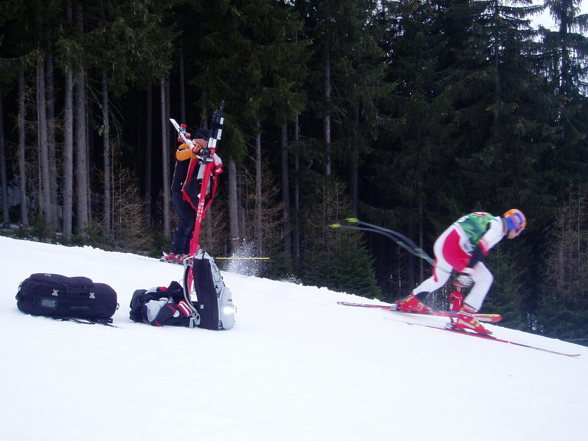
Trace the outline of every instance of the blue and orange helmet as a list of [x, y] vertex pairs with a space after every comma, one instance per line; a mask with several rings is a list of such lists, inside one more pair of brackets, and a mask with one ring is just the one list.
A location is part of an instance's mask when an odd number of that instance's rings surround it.
[[510, 209], [502, 216], [506, 223], [508, 231], [514, 231], [518, 233], [522, 232], [526, 227], [526, 218], [524, 214], [520, 210], [516, 209]]

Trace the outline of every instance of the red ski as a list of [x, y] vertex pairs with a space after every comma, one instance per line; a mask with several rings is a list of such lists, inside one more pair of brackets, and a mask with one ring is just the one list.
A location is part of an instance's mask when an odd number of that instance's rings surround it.
[[486, 335], [455, 329], [448, 323], [446, 327], [439, 326], [423, 323], [412, 322], [407, 320], [389, 317], [385, 317], [386, 319], [400, 322], [412, 325], [421, 326], [434, 329], [441, 330], [473, 337], [505, 343], [539, 351], [570, 357], [578, 357], [582, 354], [565, 353], [531, 345], [510, 340], [494, 337], [490, 335]]
[[[347, 306], [361, 307], [374, 308], [398, 312], [404, 314], [408, 314], [429, 315], [445, 317], [455, 317], [458, 313], [451, 311], [434, 311], [429, 314], [422, 314], [411, 312], [399, 311], [396, 304], [374, 304], [360, 303], [339, 301], [336, 303]], [[496, 323], [502, 321], [502, 316], [499, 314], [488, 314], [478, 313], [474, 315], [476, 319], [481, 322]]]

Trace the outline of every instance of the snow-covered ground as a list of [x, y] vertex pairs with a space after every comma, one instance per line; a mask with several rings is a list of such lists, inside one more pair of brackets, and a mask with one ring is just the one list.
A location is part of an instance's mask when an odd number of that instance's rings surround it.
[[[130, 254], [108, 252], [88, 247], [64, 247], [0, 237], [0, 271], [3, 289], [0, 298], [0, 440], [5, 441], [30, 440], [55, 441], [113, 440], [236, 441], [383, 441], [540, 440], [585, 439], [588, 429], [588, 348], [496, 326], [489, 326], [496, 336], [563, 352], [582, 353], [577, 359], [389, 320], [400, 314], [379, 310], [339, 306], [337, 300], [358, 301], [366, 300], [324, 289], [224, 273], [238, 309], [237, 322], [233, 330], [221, 331], [168, 327], [158, 328], [132, 322], [128, 317], [130, 297], [135, 289], [167, 284], [182, 277], [182, 267]], [[120, 307], [114, 317], [115, 327], [79, 324], [26, 315], [17, 310], [15, 296], [19, 283], [36, 271], [86, 277], [111, 285], [118, 293]], [[414, 316], [414, 320], [444, 322], [443, 318]]]

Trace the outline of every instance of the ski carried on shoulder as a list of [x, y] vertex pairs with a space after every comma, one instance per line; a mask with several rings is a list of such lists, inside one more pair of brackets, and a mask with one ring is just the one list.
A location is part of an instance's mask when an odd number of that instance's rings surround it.
[[420, 326], [454, 333], [488, 340], [499, 342], [526, 348], [549, 353], [573, 358], [581, 356], [581, 354], [566, 353], [548, 349], [545, 348], [505, 339], [494, 337], [490, 335], [478, 334], [478, 333], [461, 330], [454, 328], [448, 323], [445, 327], [423, 323], [419, 323], [397, 318], [385, 317], [386, 319], [399, 322], [405, 323], [409, 325]]
[[[406, 314], [428, 315], [446, 317], [455, 317], [458, 312], [448, 311], [433, 311], [427, 314], [421, 313], [401, 311], [397, 309], [397, 304], [373, 304], [338, 301], [337, 303], [341, 305], [348, 306], [372, 308], [381, 309]], [[477, 313], [473, 316], [480, 322], [495, 323], [500, 322], [503, 317], [499, 314], [491, 314]]]

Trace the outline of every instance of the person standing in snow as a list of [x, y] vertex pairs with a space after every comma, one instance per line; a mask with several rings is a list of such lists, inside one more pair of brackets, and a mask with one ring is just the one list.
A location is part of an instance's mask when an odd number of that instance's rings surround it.
[[526, 219], [523, 213], [517, 209], [511, 209], [502, 216], [494, 216], [485, 212], [476, 212], [463, 216], [455, 222], [438, 237], [434, 245], [435, 263], [432, 276], [423, 282], [403, 301], [399, 304], [398, 309], [407, 312], [430, 313], [432, 309], [422, 303], [426, 296], [444, 286], [450, 278], [453, 269], [460, 273], [455, 283], [463, 288], [472, 287], [456, 317], [453, 327], [462, 330], [472, 330], [480, 334], [492, 334], [489, 330], [483, 327], [473, 315], [480, 309], [493, 282], [493, 276], [483, 262], [489, 251], [505, 237], [512, 239], [517, 238], [526, 227]]
[[[205, 128], [198, 128], [193, 140], [194, 149], [184, 142], [176, 150], [176, 163], [173, 176], [171, 189], [173, 204], [179, 219], [179, 223], [173, 233], [172, 242], [170, 252], [164, 255], [165, 261], [181, 263], [189, 253], [191, 237], [194, 229], [201, 181], [204, 167], [200, 164], [196, 164], [198, 154], [207, 148], [210, 136], [209, 131]], [[222, 171], [222, 162], [216, 153], [212, 159], [215, 165], [213, 169], [213, 178]], [[198, 172], [194, 172], [195, 166], [200, 166]], [[186, 132], [186, 137], [191, 138], [190, 134]], [[209, 187], [207, 193], [211, 192]]]

